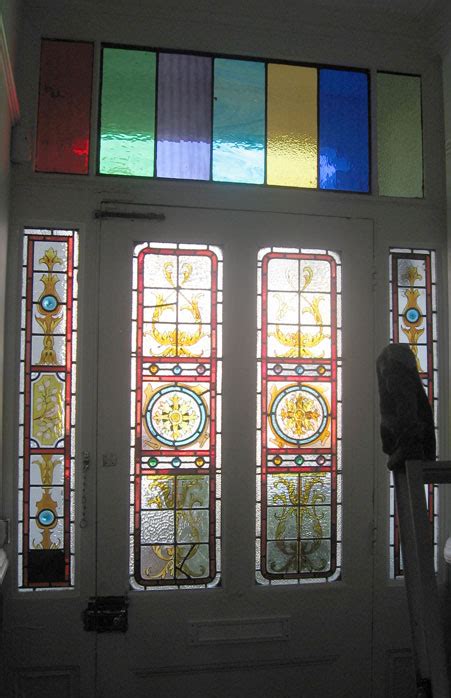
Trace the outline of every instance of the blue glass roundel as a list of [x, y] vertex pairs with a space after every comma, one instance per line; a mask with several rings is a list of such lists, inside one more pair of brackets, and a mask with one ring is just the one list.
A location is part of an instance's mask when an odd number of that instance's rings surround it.
[[166, 386], [156, 391], [149, 401], [145, 411], [145, 421], [150, 434], [158, 441], [166, 445], [176, 447], [183, 447], [196, 441], [201, 435], [207, 423], [207, 408], [201, 397], [193, 390], [187, 386], [177, 384]]
[[318, 439], [325, 430], [328, 419], [328, 408], [324, 397], [311, 386], [303, 385], [291, 385], [281, 390], [276, 396], [271, 406], [269, 417], [271, 427], [274, 433], [286, 442], [299, 445], [310, 443]]
[[405, 316], [406, 320], [410, 323], [414, 323], [418, 321], [420, 317], [420, 312], [415, 308], [409, 308], [405, 314]]
[[49, 509], [43, 509], [38, 513], [37, 519], [41, 526], [47, 527], [51, 526], [54, 522], [56, 517], [53, 511]]
[[40, 299], [40, 304], [44, 311], [49, 312], [51, 312], [55, 310], [59, 304], [57, 298], [54, 296], [49, 294], [44, 296]]

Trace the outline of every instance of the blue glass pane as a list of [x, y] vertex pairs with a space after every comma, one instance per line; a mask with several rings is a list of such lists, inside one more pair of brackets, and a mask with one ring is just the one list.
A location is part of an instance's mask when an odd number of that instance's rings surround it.
[[327, 189], [365, 192], [369, 192], [369, 133], [368, 110], [368, 77], [366, 73], [329, 69], [321, 69], [319, 78], [320, 110], [320, 189]]
[[218, 181], [253, 183], [264, 183], [265, 136], [265, 66], [262, 62], [225, 59], [215, 59], [214, 80], [213, 147], [213, 180]]

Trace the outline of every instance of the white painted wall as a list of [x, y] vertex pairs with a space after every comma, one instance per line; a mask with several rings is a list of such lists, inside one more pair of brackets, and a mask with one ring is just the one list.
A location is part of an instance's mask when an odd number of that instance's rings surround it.
[[[19, 0], [4, 0], [0, 6], [0, 171], [0, 424], [2, 423], [3, 413], [3, 385], [5, 321], [5, 299], [9, 204], [10, 176], [10, 142], [12, 121], [17, 117], [17, 108], [13, 76], [16, 48], [16, 42], [19, 7]], [[0, 430], [0, 484], [2, 481], [2, 434]]]

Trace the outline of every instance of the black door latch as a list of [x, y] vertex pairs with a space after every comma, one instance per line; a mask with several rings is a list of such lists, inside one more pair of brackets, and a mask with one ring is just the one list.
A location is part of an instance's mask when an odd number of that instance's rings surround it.
[[107, 596], [103, 597], [93, 597], [89, 600], [87, 609], [83, 611], [82, 615], [84, 630], [98, 632], [126, 632], [128, 628], [128, 600], [126, 596]]

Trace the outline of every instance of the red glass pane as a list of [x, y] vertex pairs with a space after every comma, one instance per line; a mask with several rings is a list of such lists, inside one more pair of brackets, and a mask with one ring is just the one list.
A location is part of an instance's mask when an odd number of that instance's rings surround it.
[[89, 163], [91, 101], [93, 58], [93, 44], [85, 42], [42, 40], [41, 59], [35, 170], [42, 172], [81, 174], [87, 174]]

